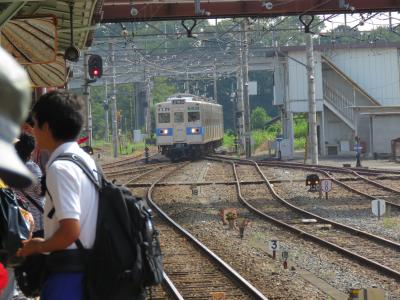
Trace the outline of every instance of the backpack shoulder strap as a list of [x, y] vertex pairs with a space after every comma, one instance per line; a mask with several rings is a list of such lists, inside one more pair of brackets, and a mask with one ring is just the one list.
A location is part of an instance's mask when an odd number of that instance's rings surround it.
[[75, 154], [71, 153], [63, 153], [54, 160], [53, 162], [59, 160], [63, 160], [70, 161], [74, 163], [81, 168], [81, 169], [87, 176], [94, 185], [99, 189], [101, 187], [101, 183], [100, 185], [102, 174], [98, 171], [99, 176], [99, 180], [96, 179], [93, 174], [92, 171], [81, 157]]
[[[96, 179], [93, 174], [91, 169], [89, 167], [81, 157], [73, 153], [63, 153], [54, 160], [53, 162], [59, 160], [63, 160], [70, 161], [74, 163], [81, 168], [81, 169], [87, 176], [90, 180], [96, 187], [98, 189], [100, 189], [101, 185], [99, 182], [101, 182], [102, 178], [102, 173], [98, 172], [99, 176], [99, 180]], [[83, 250], [86, 248], [84, 248], [82, 243], [79, 238], [74, 242], [79, 250]], [[55, 210], [54, 207], [50, 213], [54, 214]], [[51, 194], [50, 197], [51, 199]]]
[[[73, 153], [63, 153], [51, 162], [51, 164], [58, 160], [63, 160], [70, 161], [74, 163], [81, 168], [81, 169], [95, 186], [98, 190], [101, 188], [102, 177], [102, 173], [101, 172], [97, 173], [99, 174], [99, 180], [97, 180], [94, 176], [92, 172], [83, 159], [79, 156]], [[47, 217], [52, 218], [55, 212], [54, 206], [48, 214]], [[49, 195], [52, 201], [52, 197], [46, 186], [46, 191]]]
[[43, 215], [44, 211], [44, 208], [37, 203], [32, 197], [25, 192], [23, 191], [21, 191], [22, 193], [32, 205], [34, 205]]

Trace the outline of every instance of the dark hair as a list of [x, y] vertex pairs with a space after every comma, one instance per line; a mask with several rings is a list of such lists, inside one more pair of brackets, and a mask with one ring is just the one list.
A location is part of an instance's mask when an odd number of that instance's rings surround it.
[[24, 121], [32, 127], [34, 127], [34, 123], [32, 115], [32, 112], [30, 112], [26, 120]]
[[14, 144], [16, 151], [23, 162], [27, 162], [30, 158], [32, 153], [35, 148], [35, 140], [33, 136], [29, 134], [25, 133], [22, 133], [19, 138], [19, 141]]
[[59, 141], [74, 141], [78, 136], [83, 124], [83, 117], [81, 112], [83, 104], [80, 98], [73, 93], [67, 92], [55, 91], [42, 95], [37, 101], [32, 110], [34, 118], [39, 128], [42, 128], [43, 124], [47, 122], [54, 138]]

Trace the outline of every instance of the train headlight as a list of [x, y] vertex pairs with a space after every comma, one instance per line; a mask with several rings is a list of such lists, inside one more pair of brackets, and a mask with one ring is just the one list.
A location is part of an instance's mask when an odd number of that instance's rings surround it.
[[169, 132], [168, 129], [160, 129], [160, 134], [163, 135], [168, 135]]
[[200, 128], [191, 128], [191, 133], [194, 134], [199, 134], [200, 132]]

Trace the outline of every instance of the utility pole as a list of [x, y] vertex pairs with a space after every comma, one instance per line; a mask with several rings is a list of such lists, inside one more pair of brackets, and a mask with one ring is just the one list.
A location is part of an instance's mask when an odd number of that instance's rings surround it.
[[139, 95], [139, 91], [140, 87], [138, 82], [134, 82], [134, 113], [136, 117], [134, 121], [134, 129], [136, 129], [136, 130], [140, 128], [140, 123], [139, 125], [140, 120], [139, 116], [141, 116], [141, 114], [139, 112], [140, 102]]
[[[133, 138], [134, 122], [134, 106], [135, 96], [135, 92], [133, 92], [132, 95], [132, 97], [130, 99], [130, 133], [132, 136], [132, 140], [133, 142]], [[135, 90], [135, 84], [133, 81], [133, 91]]]
[[307, 24], [306, 29], [305, 37], [306, 41], [307, 57], [307, 68], [308, 90], [309, 112], [308, 116], [309, 120], [310, 151], [312, 164], [318, 165], [318, 152], [317, 129], [316, 110], [315, 87], [315, 72], [314, 55], [312, 35], [309, 31], [309, 27], [311, 24], [313, 19]]
[[105, 116], [105, 142], [109, 143], [109, 106], [108, 87], [108, 79], [106, 76], [105, 81], [105, 92], [104, 109], [105, 113], [104, 118]]
[[233, 122], [233, 129], [235, 141], [234, 142], [236, 153], [238, 150], [238, 144], [237, 146], [238, 138], [237, 121], [236, 113], [237, 109], [237, 93], [235, 93], [234, 89], [234, 85], [232, 81], [231, 86], [230, 101], [232, 102]]
[[152, 104], [151, 85], [151, 77], [147, 75], [145, 76], [146, 92], [146, 101], [147, 105], [146, 116], [146, 132], [149, 139], [151, 136], [152, 131], [151, 128], [151, 108]]
[[185, 89], [185, 93], [188, 94], [189, 94], [190, 90], [189, 85], [189, 79], [188, 70], [188, 66], [186, 66], [186, 74]]
[[213, 87], [214, 99], [216, 103], [218, 102], [217, 97], [217, 80], [216, 63], [216, 57], [214, 60], [214, 66], [213, 83]]
[[[242, 66], [243, 54], [242, 56], [243, 49], [241, 44], [240, 42], [239, 49], [239, 64], [237, 69], [236, 80], [237, 78], [236, 109], [236, 114], [235, 119], [236, 117], [237, 133], [237, 138], [240, 143], [241, 146], [243, 142], [244, 130], [243, 107], [244, 107], [243, 98], [243, 93]], [[241, 148], [240, 146], [236, 148], [239, 156], [240, 156], [241, 152]]]
[[248, 20], [246, 17], [241, 24], [241, 39], [243, 51], [242, 52], [242, 68], [243, 86], [244, 120], [245, 144], [245, 152], [246, 158], [251, 158], [251, 144], [250, 115], [249, 90], [248, 67], [248, 36], [247, 32], [248, 28]]
[[113, 47], [113, 43], [109, 42], [109, 50], [111, 55], [112, 75], [112, 84], [113, 88], [112, 95], [111, 101], [112, 99], [112, 135], [113, 151], [114, 159], [118, 157], [118, 134], [117, 113], [117, 108], [116, 89], [116, 85], [115, 64], [115, 56]]
[[86, 134], [88, 138], [88, 146], [92, 147], [92, 116], [91, 112], [90, 91], [89, 79], [88, 68], [88, 55], [86, 51], [84, 54], [84, 92], [83, 92], [85, 104], [86, 115], [85, 126]]

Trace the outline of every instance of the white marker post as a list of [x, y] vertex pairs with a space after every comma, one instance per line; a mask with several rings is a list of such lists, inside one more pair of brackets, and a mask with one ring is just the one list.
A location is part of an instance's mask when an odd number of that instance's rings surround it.
[[386, 210], [386, 203], [384, 200], [380, 199], [376, 199], [371, 201], [372, 213], [376, 216], [378, 216], [378, 220], [380, 220], [380, 216], [382, 216], [385, 214]]
[[324, 179], [322, 180], [321, 180], [320, 184], [320, 188], [321, 192], [325, 192], [326, 200], [328, 200], [328, 191], [329, 193], [332, 189], [332, 181], [329, 179]]

